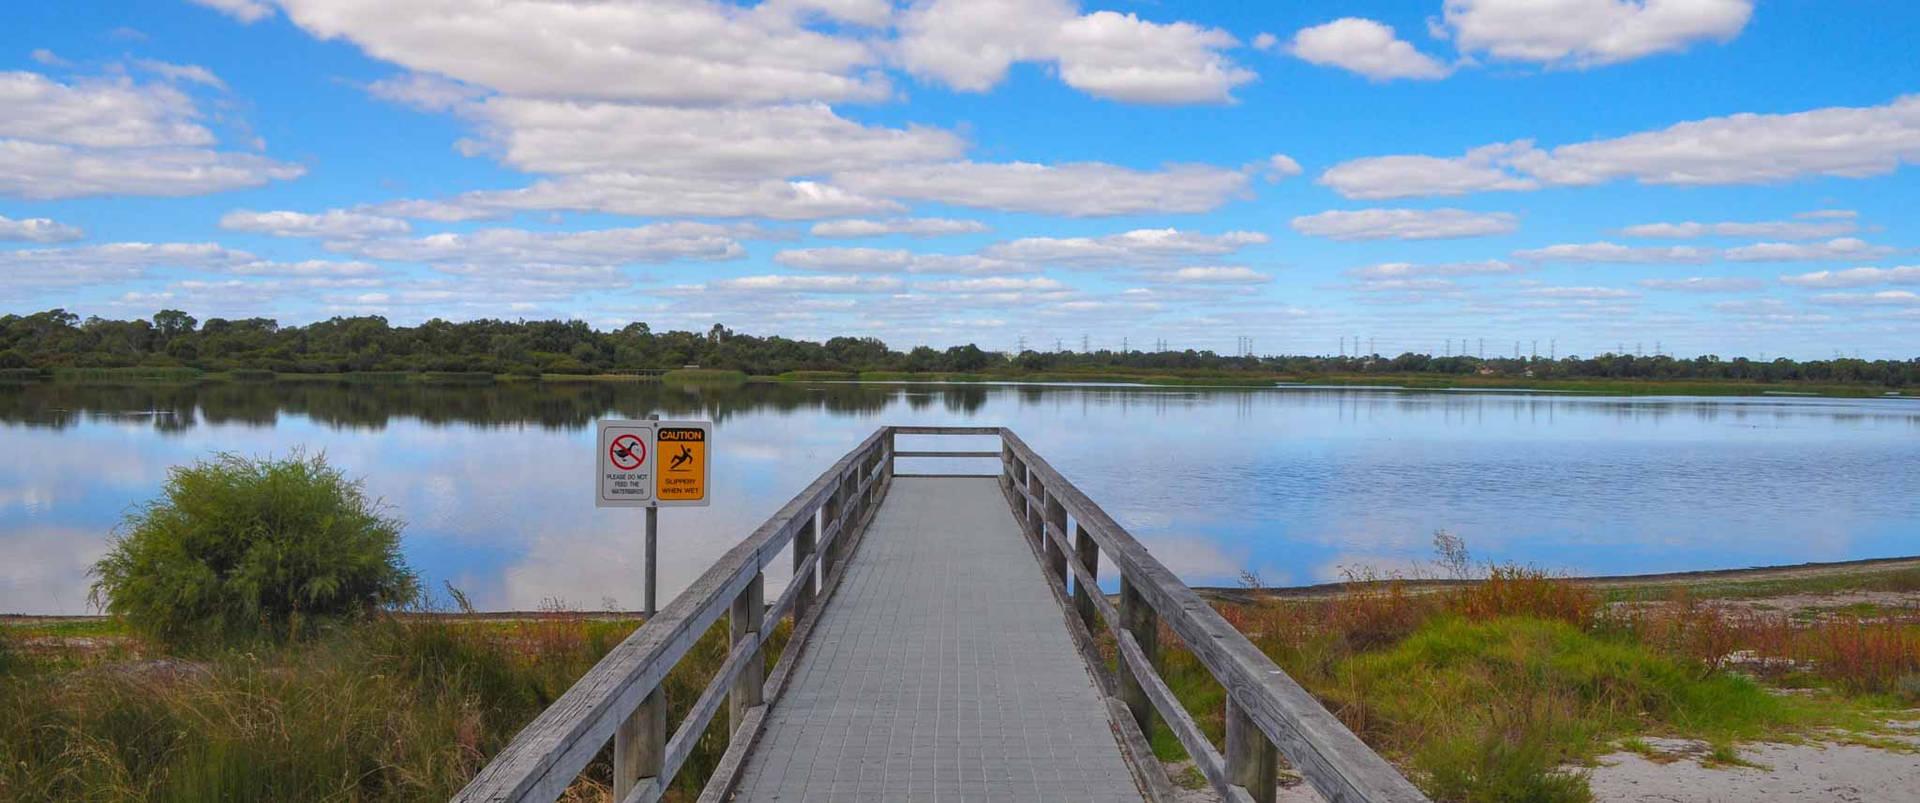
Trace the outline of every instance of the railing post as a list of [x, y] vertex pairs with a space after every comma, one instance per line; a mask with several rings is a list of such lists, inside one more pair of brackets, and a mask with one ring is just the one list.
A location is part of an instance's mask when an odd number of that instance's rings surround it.
[[647, 779], [658, 777], [663, 767], [668, 734], [666, 728], [667, 704], [662, 690], [656, 686], [615, 731], [613, 775], [614, 799], [623, 800], [632, 789]]
[[[1074, 559], [1084, 568], [1088, 576], [1098, 578], [1098, 546], [1088, 531], [1076, 522], [1075, 531]], [[1093, 604], [1092, 595], [1100, 593], [1097, 585], [1091, 588], [1086, 584], [1076, 579], [1074, 583], [1074, 604], [1079, 615], [1091, 633], [1096, 630], [1098, 618], [1097, 611]]]
[[[1148, 661], [1158, 666], [1158, 616], [1136, 589], [1128, 576], [1123, 572], [1120, 584], [1119, 616], [1124, 629], [1132, 634]], [[1124, 659], [1118, 662], [1120, 697], [1133, 714], [1142, 734], [1151, 735], [1155, 714], [1152, 702], [1128, 663]]]
[[815, 553], [818, 522], [817, 510], [809, 514], [806, 521], [795, 535], [793, 543], [793, 566], [794, 576], [789, 582], [802, 583], [802, 588], [797, 594], [793, 607], [794, 622], [796, 626], [804, 619], [811, 606], [817, 591], [816, 566], [807, 568], [803, 576], [801, 567], [807, 558]]
[[896, 451], [897, 447], [895, 433], [892, 428], [888, 428], [884, 440], [884, 455], [885, 463], [884, 478], [890, 480], [896, 472]]
[[1277, 798], [1277, 750], [1248, 716], [1231, 693], [1226, 700], [1225, 719], [1225, 751], [1226, 773], [1230, 783], [1244, 788], [1256, 803], [1273, 803]]
[[[1042, 534], [1045, 555], [1047, 559], [1047, 568], [1051, 575], [1065, 583], [1071, 579], [1067, 574], [1067, 555], [1059, 543], [1067, 538], [1067, 511], [1058, 500], [1057, 495], [1049, 493], [1044, 497], [1044, 507], [1045, 513]], [[1045, 532], [1045, 527], [1051, 527], [1061, 535], [1059, 542]]]
[[820, 575], [823, 581], [833, 577], [839, 545], [844, 541], [844, 528], [838, 526], [845, 487], [844, 476], [837, 478], [835, 488], [823, 506], [820, 526], [825, 530], [832, 530], [832, 538], [820, 552]]
[[755, 653], [746, 663], [734, 681], [729, 693], [729, 734], [738, 729], [749, 708], [762, 704], [765, 669], [764, 650], [758, 635], [764, 633], [764, 573], [757, 574], [732, 602], [729, 619], [730, 644], [737, 648], [740, 640], [750, 634], [757, 634], [750, 649]]
[[1027, 480], [1027, 491], [1033, 499], [1041, 500], [1042, 506], [1036, 506], [1030, 498], [1026, 508], [1025, 530], [1031, 538], [1037, 539], [1038, 543], [1044, 545], [1045, 537], [1043, 529], [1044, 505], [1046, 490], [1039, 477], [1029, 470]]

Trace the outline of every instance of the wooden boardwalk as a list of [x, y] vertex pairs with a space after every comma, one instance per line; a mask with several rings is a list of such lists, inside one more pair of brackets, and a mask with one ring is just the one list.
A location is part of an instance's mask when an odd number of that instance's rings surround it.
[[[1274, 801], [1278, 760], [1283, 754], [1323, 799], [1337, 803], [1424, 803], [1424, 797], [1013, 432], [999, 427], [882, 427], [829, 468], [608, 655], [504, 748], [456, 797], [459, 802], [554, 801], [576, 786], [581, 774], [612, 743], [614, 801], [648, 803], [662, 799], [704, 735], [725, 710], [726, 751], [699, 791], [698, 801], [1173, 801], [1174, 788], [1144, 736], [1164, 723], [1221, 801]], [[1223, 744], [1211, 741], [1158, 675], [1160, 644], [1171, 637], [1226, 690]], [[725, 619], [730, 653], [696, 700], [667, 701], [662, 682], [699, 639]], [[998, 459], [996, 475], [895, 474], [901, 460]], [[897, 437], [993, 438], [992, 449], [944, 451], [895, 448]], [[764, 597], [764, 568], [790, 562], [794, 578], [775, 600]], [[792, 621], [791, 639], [769, 670], [764, 650], [767, 637], [782, 620]], [[1101, 567], [1117, 572], [1117, 603], [1101, 589]]]
[[993, 479], [903, 478], [896, 481], [846, 568], [846, 575], [806, 645], [790, 685], [772, 706], [758, 744], [747, 758], [737, 801], [970, 800], [1118, 801], [1142, 799], [1114, 735], [1103, 693], [1080, 658], [1062, 612]]

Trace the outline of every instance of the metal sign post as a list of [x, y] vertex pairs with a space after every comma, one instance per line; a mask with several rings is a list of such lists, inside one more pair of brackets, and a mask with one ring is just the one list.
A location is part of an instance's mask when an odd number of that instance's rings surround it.
[[[644, 572], [644, 611], [646, 620], [650, 621], [656, 613], [658, 511], [657, 502], [650, 502], [646, 508], [645, 521]], [[648, 420], [657, 422], [660, 416], [656, 413], [648, 415]]]
[[649, 619], [657, 612], [657, 553], [659, 508], [665, 506], [709, 506], [711, 422], [689, 421], [661, 421], [656, 413], [643, 420], [599, 420], [596, 447], [596, 507], [646, 507], [644, 558], [644, 612]]

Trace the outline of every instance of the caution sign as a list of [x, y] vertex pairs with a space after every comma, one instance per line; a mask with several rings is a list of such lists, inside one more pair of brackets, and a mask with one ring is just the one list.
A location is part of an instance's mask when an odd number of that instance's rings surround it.
[[656, 448], [654, 442], [656, 422], [648, 420], [599, 420], [595, 465], [596, 507], [630, 507], [652, 505], [656, 499], [653, 473]]
[[653, 474], [656, 488], [655, 496], [660, 506], [705, 506], [709, 504], [709, 438], [711, 425], [707, 422], [659, 422], [656, 430]]

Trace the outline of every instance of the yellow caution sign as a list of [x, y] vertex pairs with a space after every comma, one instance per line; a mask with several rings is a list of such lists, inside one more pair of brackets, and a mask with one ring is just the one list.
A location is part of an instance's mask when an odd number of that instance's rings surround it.
[[654, 473], [656, 481], [656, 498], [661, 505], [704, 506], [708, 504], [709, 456], [707, 449], [710, 430], [707, 422], [661, 422], [655, 434]]

